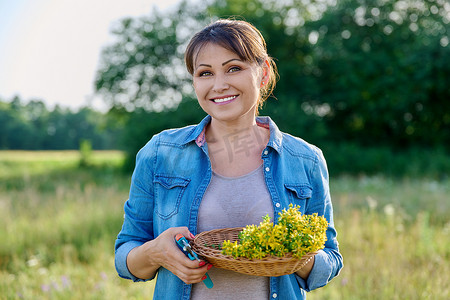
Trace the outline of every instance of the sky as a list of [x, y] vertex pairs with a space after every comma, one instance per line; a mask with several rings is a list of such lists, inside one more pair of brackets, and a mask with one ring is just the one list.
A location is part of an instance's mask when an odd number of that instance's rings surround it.
[[150, 14], [155, 7], [161, 10], [169, 9], [177, 4], [180, 0], [0, 0], [0, 100], [9, 101], [16, 95], [25, 101], [36, 100], [43, 100], [51, 110], [56, 104], [74, 109], [89, 105], [100, 110], [105, 107], [100, 97], [94, 94], [94, 80], [102, 48], [112, 41], [110, 30], [113, 23], [125, 17], [135, 17]]

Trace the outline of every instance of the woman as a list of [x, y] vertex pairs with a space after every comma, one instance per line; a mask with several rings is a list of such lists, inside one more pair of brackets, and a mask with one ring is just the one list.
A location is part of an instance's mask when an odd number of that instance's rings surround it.
[[[281, 132], [269, 117], [257, 117], [259, 107], [272, 91], [276, 81], [276, 66], [267, 53], [265, 42], [259, 31], [246, 21], [220, 20], [208, 26], [194, 36], [187, 47], [185, 58], [187, 69], [193, 77], [193, 85], [200, 105], [207, 115], [198, 125], [164, 131], [154, 136], [138, 153], [130, 190], [130, 196], [125, 205], [124, 225], [116, 240], [116, 269], [121, 277], [138, 281], [149, 280], [158, 275], [153, 299], [305, 299], [305, 292], [322, 286], [338, 274], [342, 266], [342, 257], [339, 252], [333, 220], [326, 165], [320, 150], [300, 139]], [[259, 224], [267, 213], [273, 218], [291, 203], [299, 205], [303, 214], [317, 213], [325, 216], [329, 223], [326, 246], [297, 273], [273, 278], [244, 275], [216, 268], [205, 262], [191, 261], [176, 245], [174, 237], [180, 233], [192, 241], [194, 234], [211, 229]], [[201, 283], [207, 270], [215, 287], [209, 290]]]

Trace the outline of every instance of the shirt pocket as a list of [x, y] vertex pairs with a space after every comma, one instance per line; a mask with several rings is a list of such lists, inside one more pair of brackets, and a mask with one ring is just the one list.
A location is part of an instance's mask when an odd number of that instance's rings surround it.
[[155, 196], [155, 211], [157, 215], [163, 219], [168, 219], [174, 215], [178, 213], [178, 209], [183, 195], [189, 183], [189, 179], [180, 177], [164, 175], [156, 175], [154, 180]]
[[284, 185], [289, 196], [289, 202], [295, 205], [296, 205], [300, 206], [300, 210], [303, 214], [306, 210], [307, 200], [312, 197], [312, 187], [307, 184], [286, 184]]

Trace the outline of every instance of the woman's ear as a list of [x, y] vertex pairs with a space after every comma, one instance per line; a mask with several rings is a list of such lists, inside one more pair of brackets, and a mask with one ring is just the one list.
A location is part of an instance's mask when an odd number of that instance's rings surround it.
[[268, 83], [270, 75], [270, 64], [268, 60], [267, 59], [263, 62], [262, 67], [262, 75], [260, 88], [264, 87]]

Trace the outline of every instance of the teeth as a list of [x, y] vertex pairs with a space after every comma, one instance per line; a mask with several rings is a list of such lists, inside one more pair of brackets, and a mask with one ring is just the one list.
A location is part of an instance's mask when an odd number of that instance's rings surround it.
[[217, 99], [212, 100], [216, 103], [220, 103], [232, 100], [238, 96], [232, 96], [228, 97], [219, 99]]

